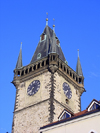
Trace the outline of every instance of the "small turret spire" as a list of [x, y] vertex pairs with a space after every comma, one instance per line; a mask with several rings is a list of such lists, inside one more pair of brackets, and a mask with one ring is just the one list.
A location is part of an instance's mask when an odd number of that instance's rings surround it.
[[53, 24], [54, 22], [53, 26], [53, 30], [55, 33], [55, 19], [53, 17]]
[[18, 58], [16, 65], [16, 69], [18, 69], [22, 67], [23, 66], [22, 63], [22, 41], [21, 44], [19, 55]]
[[48, 25], [48, 13], [46, 13], [47, 17], [46, 18], [46, 25]]
[[83, 76], [81, 65], [79, 55], [79, 49], [77, 50], [78, 52], [78, 57], [76, 69], [76, 72], [79, 76]]
[[78, 58], [79, 56], [79, 49], [77, 50], [78, 52]]

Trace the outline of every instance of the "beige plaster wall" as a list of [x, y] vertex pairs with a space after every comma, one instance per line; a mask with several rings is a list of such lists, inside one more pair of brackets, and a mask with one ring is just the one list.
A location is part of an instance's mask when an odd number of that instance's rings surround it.
[[100, 111], [99, 113], [90, 115], [91, 116], [85, 116], [83, 120], [83, 118], [78, 118], [80, 119], [73, 120], [69, 122], [64, 123], [60, 125], [58, 125], [54, 127], [53, 126], [50, 130], [49, 128], [46, 130], [41, 132], [44, 133], [92, 133], [90, 132], [94, 131], [94, 133], [100, 133]]

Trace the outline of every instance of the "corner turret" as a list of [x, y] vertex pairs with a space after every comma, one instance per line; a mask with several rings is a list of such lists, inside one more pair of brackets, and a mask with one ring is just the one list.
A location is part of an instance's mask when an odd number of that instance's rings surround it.
[[79, 48], [78, 51], [78, 57], [77, 61], [76, 72], [79, 76], [83, 76], [81, 65], [79, 55]]
[[22, 63], [22, 41], [21, 44], [19, 55], [18, 58], [16, 65], [16, 68], [14, 69], [19, 69], [23, 66]]

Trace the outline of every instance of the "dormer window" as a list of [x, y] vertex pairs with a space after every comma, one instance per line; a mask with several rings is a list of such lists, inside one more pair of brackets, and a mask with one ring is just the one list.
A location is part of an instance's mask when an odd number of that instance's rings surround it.
[[57, 45], [59, 45], [59, 40], [56, 41]]
[[64, 113], [62, 117], [61, 116], [61, 120], [67, 118], [71, 117], [70, 116], [68, 113]]
[[55, 37], [56, 39], [56, 44], [59, 48], [60, 46], [60, 42], [57, 36]]
[[56, 39], [56, 44], [59, 48], [60, 47], [60, 43], [58, 39]]
[[58, 119], [60, 120], [65, 119], [71, 117], [71, 115], [68, 111], [64, 110], [60, 115]]
[[42, 42], [44, 39], [44, 34], [42, 34], [41, 39]]
[[44, 32], [40, 37], [40, 42], [41, 42], [45, 40], [46, 40], [46, 36]]
[[100, 106], [98, 104], [94, 103], [90, 109], [90, 110], [94, 110], [99, 108]]
[[96, 100], [94, 99], [91, 103], [88, 108], [88, 111], [91, 111], [96, 109], [100, 109], [100, 103]]
[[37, 58], [38, 59], [42, 58], [41, 57], [41, 53], [38, 53]]
[[65, 62], [68, 66], [68, 62], [66, 61]]

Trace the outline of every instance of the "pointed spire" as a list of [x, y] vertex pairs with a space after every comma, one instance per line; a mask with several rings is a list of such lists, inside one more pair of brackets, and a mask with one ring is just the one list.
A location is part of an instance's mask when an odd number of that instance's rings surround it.
[[53, 30], [55, 33], [55, 19], [53, 17], [53, 24], [54, 22], [53, 26]]
[[22, 63], [22, 43], [21, 41], [21, 45], [19, 54], [16, 66], [16, 69], [18, 69], [22, 67], [23, 66]]
[[76, 69], [76, 73], [80, 76], [83, 76], [81, 65], [79, 55], [79, 48], [78, 51], [78, 57]]
[[56, 53], [56, 37], [55, 32], [53, 32], [52, 41], [51, 49], [51, 53]]
[[46, 27], [48, 24], [48, 13], [45, 14], [47, 14], [46, 21]]

